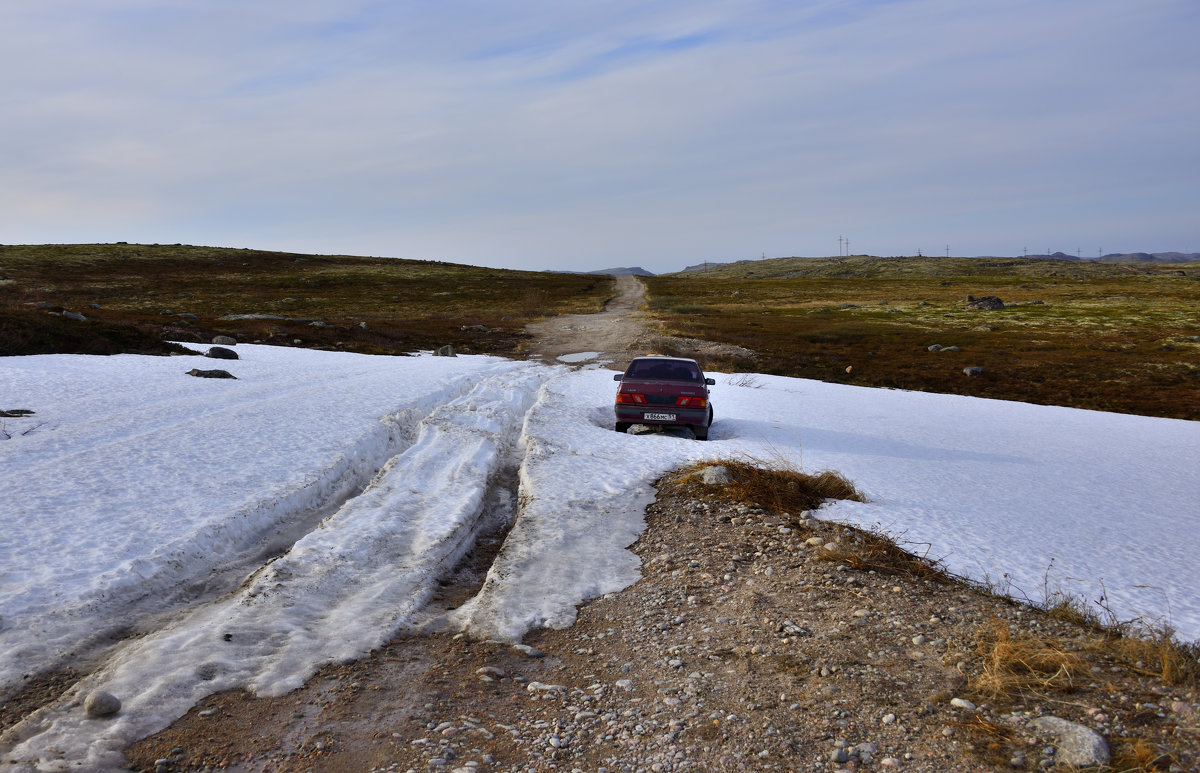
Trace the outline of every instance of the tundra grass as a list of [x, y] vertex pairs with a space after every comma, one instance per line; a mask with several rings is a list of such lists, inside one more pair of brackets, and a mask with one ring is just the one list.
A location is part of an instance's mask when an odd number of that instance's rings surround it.
[[50, 351], [64, 338], [48, 328], [57, 324], [47, 313], [65, 310], [83, 314], [89, 322], [69, 322], [83, 329], [104, 324], [125, 325], [152, 337], [201, 342], [223, 333], [244, 340], [378, 353], [398, 353], [450, 344], [463, 351], [511, 353], [524, 337], [524, 324], [550, 315], [599, 311], [613, 290], [611, 277], [490, 269], [439, 262], [345, 256], [324, 256], [208, 247], [112, 244], [82, 245], [0, 246], [0, 352], [11, 354]]
[[[748, 361], [709, 360], [708, 367], [748, 370], [860, 385], [953, 393], [1184, 419], [1200, 419], [1200, 264], [1122, 265], [1039, 260], [863, 258], [757, 261], [698, 272], [648, 278], [649, 311], [670, 334], [740, 345], [757, 353]], [[967, 297], [998, 296], [1006, 308], [988, 311], [969, 309]], [[981, 368], [977, 376], [964, 375], [967, 367]]]

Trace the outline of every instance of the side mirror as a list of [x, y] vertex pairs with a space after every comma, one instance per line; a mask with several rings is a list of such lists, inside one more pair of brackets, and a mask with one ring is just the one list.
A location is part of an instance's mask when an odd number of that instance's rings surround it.
[[622, 380], [623, 376], [623, 374], [617, 373], [619, 374], [614, 374], [613, 379], [613, 380], [618, 382]]
[[708, 385], [715, 385], [716, 383], [715, 379], [711, 378], [705, 378], [705, 383]]

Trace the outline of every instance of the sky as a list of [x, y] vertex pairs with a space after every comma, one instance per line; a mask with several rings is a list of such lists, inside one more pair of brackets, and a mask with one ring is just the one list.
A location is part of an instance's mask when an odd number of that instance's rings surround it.
[[1019, 255], [1046, 252], [1200, 251], [1200, 48], [1200, 6], [1192, 0], [690, 0], [535, 3], [522, 0], [435, 3], [393, 0], [45, 0], [0, 5], [0, 243], [157, 242], [431, 259], [509, 268], [582, 270], [639, 265], [660, 273], [700, 262], [806, 255], [856, 254]]

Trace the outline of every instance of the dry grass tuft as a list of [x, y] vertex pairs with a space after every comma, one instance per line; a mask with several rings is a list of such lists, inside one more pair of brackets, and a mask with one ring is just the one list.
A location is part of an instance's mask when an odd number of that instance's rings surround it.
[[1134, 739], [1119, 739], [1114, 750], [1113, 769], [1122, 773], [1152, 773], [1169, 770], [1176, 761], [1170, 753], [1157, 744], [1142, 738]]
[[902, 548], [889, 536], [860, 530], [852, 527], [843, 527], [854, 536], [850, 542], [839, 541], [836, 548], [823, 550], [818, 556], [820, 560], [833, 562], [846, 566], [855, 571], [871, 571], [940, 583], [951, 582], [958, 579], [947, 572], [938, 560], [923, 556], [918, 556]]
[[1102, 646], [1117, 659], [1126, 663], [1128, 667], [1144, 675], [1156, 677], [1168, 685], [1200, 686], [1200, 643], [1181, 643], [1169, 628], [1159, 628], [1136, 631], [1124, 631], [1122, 636], [1106, 638]]
[[703, 463], [692, 469], [693, 473], [706, 467], [719, 465], [727, 468], [733, 481], [724, 488], [723, 494], [731, 500], [768, 509], [781, 514], [786, 513], [797, 515], [805, 511], [816, 509], [828, 499], [838, 499], [864, 502], [865, 498], [852, 483], [834, 471], [823, 471], [811, 475], [781, 460], [767, 463], [752, 459], [735, 459]]
[[994, 619], [981, 633], [977, 652], [983, 662], [981, 670], [971, 681], [972, 689], [993, 699], [1002, 697], [1006, 698], [1033, 690], [1069, 690], [1074, 686], [1073, 675], [1083, 670], [1085, 663], [1080, 655], [1071, 651], [1066, 641], [1047, 636], [1038, 637], [1012, 632], [1006, 623]]

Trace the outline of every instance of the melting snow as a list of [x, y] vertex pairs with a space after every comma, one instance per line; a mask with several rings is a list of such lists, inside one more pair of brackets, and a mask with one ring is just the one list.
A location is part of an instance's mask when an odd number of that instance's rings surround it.
[[[1200, 594], [1193, 581], [1200, 546], [1200, 423], [932, 394], [858, 388], [780, 377], [720, 378], [712, 393], [717, 415], [709, 443], [658, 435], [626, 436], [611, 431], [612, 373], [482, 357], [381, 357], [243, 345], [228, 368], [239, 380], [199, 380], [184, 375], [200, 358], [47, 356], [4, 358], [0, 372], [1, 409], [34, 409], [32, 416], [6, 418], [0, 453], [0, 699], [20, 689], [24, 676], [94, 658], [103, 665], [69, 694], [0, 738], [4, 758], [42, 764], [116, 765], [127, 742], [164, 726], [209, 693], [239, 686], [272, 696], [298, 686], [322, 664], [358, 657], [414, 623], [436, 580], [468, 549], [482, 525], [489, 493], [509, 470], [518, 473], [523, 507], [480, 593], [450, 618], [472, 634], [518, 641], [532, 626], [569, 626], [581, 601], [625, 587], [638, 578], [638, 560], [625, 548], [638, 538], [656, 477], [691, 460], [739, 454], [844, 473], [871, 501], [828, 503], [820, 516], [887, 531], [944, 559], [951, 570], [1037, 600], [1056, 590], [1100, 599], [1120, 615], [1170, 621], [1185, 639], [1200, 638]], [[117, 718], [101, 723], [82, 720], [82, 697], [99, 687], [125, 702]]]

